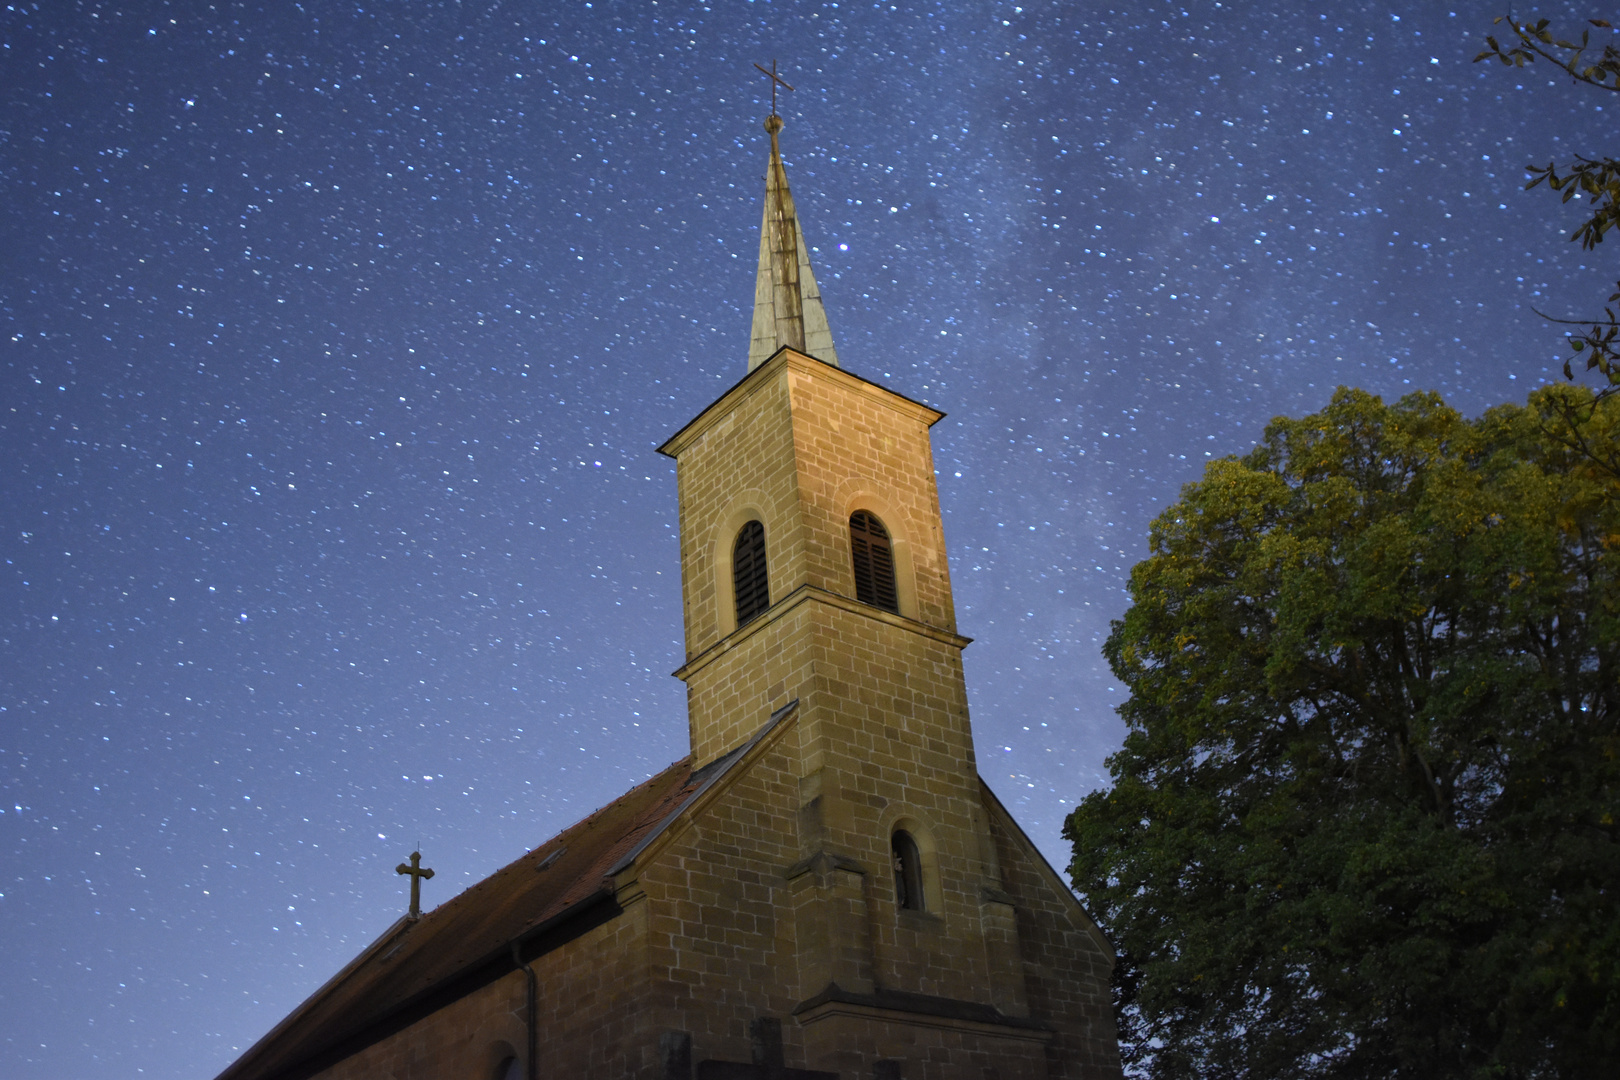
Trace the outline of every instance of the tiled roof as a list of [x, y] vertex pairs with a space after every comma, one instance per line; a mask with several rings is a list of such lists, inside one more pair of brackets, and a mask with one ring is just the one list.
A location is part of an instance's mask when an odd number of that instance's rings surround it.
[[217, 1080], [302, 1080], [515, 969], [513, 945], [526, 962], [619, 914], [612, 877], [633, 863], [644, 849], [795, 708], [796, 701], [776, 711], [750, 741], [694, 773], [686, 757], [417, 920], [401, 919], [227, 1069]]
[[570, 936], [566, 924], [584, 919], [587, 928], [617, 913], [609, 871], [645, 838], [679, 811], [706, 778], [691, 774], [689, 757], [675, 764], [417, 920], [402, 919], [222, 1074], [218, 1080], [264, 1080], [307, 1076], [443, 1004], [447, 988], [450, 1000], [514, 969], [510, 944], [519, 941], [527, 960], [550, 930], [558, 943]]

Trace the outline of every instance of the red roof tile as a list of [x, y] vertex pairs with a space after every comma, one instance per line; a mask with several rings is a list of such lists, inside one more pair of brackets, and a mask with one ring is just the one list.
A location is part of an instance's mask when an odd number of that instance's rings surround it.
[[550, 930], [566, 941], [565, 924], [590, 911], [598, 921], [616, 914], [609, 871], [684, 806], [709, 776], [691, 774], [689, 758], [682, 760], [415, 921], [402, 919], [219, 1076], [219, 1080], [267, 1080], [309, 1075], [414, 1019], [436, 1000], [435, 990], [458, 988], [455, 998], [513, 969], [511, 943], [524, 941], [525, 960], [547, 946], [535, 940]]
[[619, 913], [611, 877], [633, 862], [641, 851], [797, 706], [797, 700], [779, 709], [748, 742], [694, 773], [686, 757], [419, 919], [401, 919], [227, 1069], [217, 1080], [302, 1080], [515, 969], [514, 943], [527, 962]]

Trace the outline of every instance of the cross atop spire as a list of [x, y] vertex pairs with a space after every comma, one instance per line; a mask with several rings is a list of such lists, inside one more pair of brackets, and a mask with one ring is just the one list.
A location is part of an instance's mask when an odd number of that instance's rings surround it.
[[776, 62], [773, 58], [772, 67], [768, 70], [758, 63], [753, 64], [757, 69], [772, 81], [772, 96], [771, 115], [777, 115], [776, 103], [778, 85], [790, 91], [796, 90], [793, 86], [778, 76], [776, 69]]
[[778, 135], [785, 124], [775, 110], [776, 85], [794, 89], [775, 74], [775, 61], [770, 71], [755, 65], [772, 79], [773, 108], [764, 125], [771, 139], [760, 247], [756, 295], [748, 369], [752, 371], [786, 345], [837, 367], [837, 356], [780, 155]]

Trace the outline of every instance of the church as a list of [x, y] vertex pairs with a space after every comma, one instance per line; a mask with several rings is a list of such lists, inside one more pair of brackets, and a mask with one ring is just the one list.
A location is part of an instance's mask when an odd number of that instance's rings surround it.
[[686, 662], [674, 674], [687, 684], [691, 754], [431, 912], [413, 909], [221, 1074], [219, 1080], [518, 1080], [642, 1077], [652, 1080], [996, 1080], [1120, 1077], [1110, 993], [1112, 946], [977, 772], [947, 560], [930, 445], [930, 428], [944, 414], [841, 368], [779, 152], [782, 119], [773, 112], [748, 373], [659, 448], [677, 463]]

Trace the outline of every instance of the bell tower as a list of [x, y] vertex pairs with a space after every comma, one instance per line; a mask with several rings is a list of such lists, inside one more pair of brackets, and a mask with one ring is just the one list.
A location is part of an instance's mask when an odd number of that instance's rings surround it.
[[[675, 674], [687, 684], [693, 767], [699, 770], [743, 744], [777, 708], [798, 701], [790, 753], [796, 763], [800, 865], [785, 870], [794, 893], [802, 997], [842, 1015], [894, 992], [977, 1004], [1004, 1018], [1028, 1017], [1014, 911], [1002, 884], [975, 763], [961, 658], [968, 639], [957, 634], [929, 435], [942, 413], [840, 368], [779, 153], [780, 118], [765, 122], [771, 142], [748, 373], [659, 449], [677, 461], [686, 661]], [[800, 1016], [808, 1037], [836, 1039], [839, 1026]]]
[[[403, 917], [223, 1073], [222, 1080], [367, 1080], [379, 1076], [605, 1076], [671, 1080], [1120, 1080], [1109, 994], [1112, 947], [976, 769], [956, 623], [929, 438], [942, 413], [841, 368], [781, 159], [773, 107], [754, 313], [746, 368], [735, 383], [660, 448], [677, 462], [685, 650], [691, 753], [436, 908]], [[431, 876], [415, 856], [399, 872]]]

